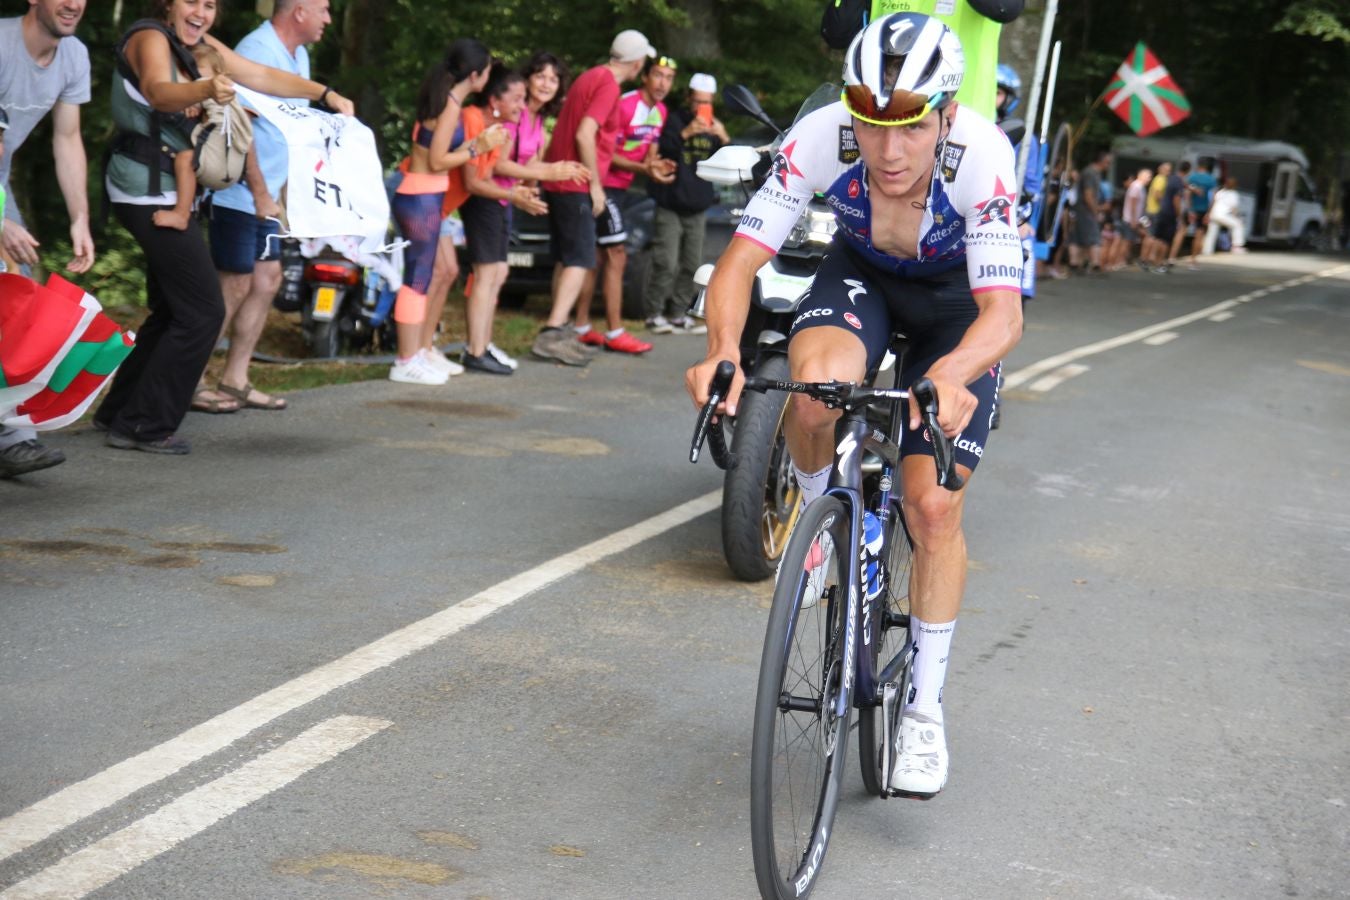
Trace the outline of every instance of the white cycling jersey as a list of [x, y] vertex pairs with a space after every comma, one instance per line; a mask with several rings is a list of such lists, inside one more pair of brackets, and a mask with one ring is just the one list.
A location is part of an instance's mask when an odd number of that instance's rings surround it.
[[950, 133], [940, 149], [913, 259], [902, 259], [876, 250], [870, 241], [871, 215], [867, 175], [853, 130], [853, 118], [839, 101], [804, 116], [784, 138], [769, 176], [748, 204], [736, 233], [776, 253], [798, 219], [803, 207], [816, 194], [821, 194], [834, 211], [839, 225], [836, 236], [874, 266], [911, 278], [940, 274], [965, 263], [972, 293], [1005, 289], [1019, 294], [1023, 262], [1022, 245], [1015, 224], [1015, 170], [1013, 149], [1000, 128], [969, 108], [958, 107]]

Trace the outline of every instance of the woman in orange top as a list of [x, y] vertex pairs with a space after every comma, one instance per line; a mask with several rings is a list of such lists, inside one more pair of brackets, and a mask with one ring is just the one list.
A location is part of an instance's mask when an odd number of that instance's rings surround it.
[[389, 376], [392, 381], [431, 385], [444, 384], [458, 368], [430, 345], [437, 320], [430, 320], [429, 311], [439, 317], [444, 298], [430, 311], [427, 294], [434, 264], [441, 219], [440, 209], [449, 183], [448, 173], [505, 142], [506, 134], [500, 126], [486, 129], [470, 141], [463, 138], [459, 112], [468, 95], [483, 88], [488, 78], [490, 58], [487, 48], [475, 39], [460, 39], [453, 42], [444, 58], [430, 71], [419, 91], [411, 152], [404, 177], [395, 194], [392, 211], [404, 238], [410, 243], [405, 255], [405, 281], [397, 296], [394, 311], [398, 344], [397, 357]]
[[[547, 214], [547, 207], [539, 198], [538, 189], [518, 183], [521, 178], [550, 181], [589, 180], [589, 169], [577, 162], [544, 163], [536, 158], [517, 159], [512, 143], [479, 157], [453, 173], [446, 201], [462, 202], [460, 213], [465, 229], [469, 262], [473, 267], [473, 281], [466, 301], [467, 341], [461, 362], [468, 369], [510, 376], [512, 367], [488, 353], [498, 295], [508, 273], [507, 253], [511, 204], [533, 215]], [[465, 108], [463, 118], [466, 141], [485, 131], [489, 122], [517, 126], [526, 101], [526, 83], [523, 75], [499, 63], [494, 66], [485, 94], [485, 105]]]

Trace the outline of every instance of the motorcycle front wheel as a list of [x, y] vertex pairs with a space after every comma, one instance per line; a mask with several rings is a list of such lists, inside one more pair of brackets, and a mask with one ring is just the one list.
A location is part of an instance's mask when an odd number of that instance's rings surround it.
[[[783, 433], [783, 424], [788, 394], [772, 390], [768, 393], [746, 392], [742, 394], [735, 420], [732, 447], [738, 463], [725, 475], [722, 510], [722, 531], [724, 554], [733, 573], [741, 580], [758, 581], [773, 576], [798, 513], [800, 490], [796, 482]], [[787, 380], [789, 375], [788, 360], [783, 354], [764, 357], [751, 374], [771, 380]]]

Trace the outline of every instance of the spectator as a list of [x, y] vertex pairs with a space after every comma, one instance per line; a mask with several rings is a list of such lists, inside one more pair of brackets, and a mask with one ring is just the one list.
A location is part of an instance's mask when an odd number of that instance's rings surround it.
[[592, 352], [567, 325], [590, 272], [596, 268], [596, 219], [605, 211], [604, 179], [608, 173], [622, 124], [619, 114], [620, 84], [637, 78], [646, 59], [658, 55], [642, 32], [627, 29], [614, 37], [607, 62], [583, 73], [570, 89], [544, 159], [549, 162], [580, 161], [590, 170], [589, 187], [577, 187], [575, 182], [548, 182], [544, 184], [549, 212], [551, 245], [556, 262], [551, 313], [532, 347], [534, 356], [576, 366], [588, 365]]
[[1185, 179], [1190, 172], [1191, 164], [1184, 160], [1179, 163], [1178, 170], [1167, 175], [1155, 233], [1160, 242], [1157, 253], [1166, 257], [1164, 265], [1157, 266], [1155, 270], [1164, 273], [1175, 265], [1175, 254], [1179, 247], [1178, 231], [1184, 231], [1185, 201], [1187, 194]]
[[1146, 223], [1144, 212], [1145, 197], [1148, 184], [1152, 177], [1152, 173], [1148, 168], [1139, 170], [1135, 177], [1126, 186], [1122, 207], [1120, 234], [1111, 267], [1118, 269], [1129, 264], [1131, 253], [1136, 251], [1136, 246], [1141, 244]]
[[[112, 118], [118, 129], [107, 171], [107, 190], [116, 216], [143, 249], [147, 266], [147, 303], [150, 313], [138, 333], [135, 348], [120, 369], [94, 419], [95, 427], [108, 431], [107, 444], [115, 448], [178, 455], [190, 452], [190, 442], [176, 434], [223, 323], [225, 310], [219, 279], [215, 276], [206, 244], [196, 227], [181, 231], [154, 226], [154, 212], [176, 205], [176, 186], [172, 174], [161, 171], [166, 157], [189, 146], [180, 116], [168, 116], [210, 99], [225, 105], [235, 97], [234, 81], [258, 91], [281, 96], [323, 98], [342, 114], [353, 114], [352, 103], [321, 84], [245, 59], [208, 34], [216, 16], [216, 6], [187, 0], [160, 0], [157, 19], [135, 23], [118, 44], [119, 65], [112, 78]], [[196, 64], [186, 47], [205, 40], [222, 56], [226, 70], [208, 81], [196, 81]], [[123, 62], [130, 77], [122, 75]]]
[[[5, 255], [24, 270], [38, 263], [39, 241], [27, 230], [8, 184], [12, 158], [49, 109], [53, 119], [52, 145], [58, 181], [69, 215], [73, 257], [66, 270], [83, 274], [93, 265], [95, 254], [89, 226], [86, 180], [87, 160], [81, 135], [79, 105], [90, 100], [90, 69], [87, 49], [74, 35], [85, 9], [85, 0], [32, 0], [23, 17], [0, 19], [0, 109], [6, 110], [9, 118], [0, 163], [0, 190], [9, 195], [0, 243]], [[10, 477], [54, 466], [65, 460], [63, 452], [38, 442], [35, 430], [0, 427], [0, 477]]]
[[419, 89], [411, 152], [404, 177], [396, 191], [392, 211], [404, 238], [411, 243], [406, 252], [404, 283], [397, 295], [394, 312], [399, 350], [389, 376], [395, 382], [436, 386], [446, 383], [451, 374], [463, 370], [430, 345], [437, 323], [428, 316], [428, 293], [437, 251], [450, 172], [505, 142], [507, 133], [496, 123], [471, 140], [465, 138], [460, 112], [468, 96], [484, 88], [490, 72], [490, 56], [485, 45], [475, 39], [458, 39], [452, 43], [446, 56], [431, 69]]
[[1237, 190], [1238, 183], [1236, 177], [1230, 177], [1225, 180], [1222, 188], [1216, 192], [1207, 217], [1207, 227], [1203, 245], [1203, 253], [1210, 256], [1214, 251], [1220, 228], [1229, 228], [1233, 253], [1245, 253], [1245, 232], [1240, 210], [1240, 199]]
[[[244, 407], [267, 410], [285, 410], [286, 400], [255, 390], [249, 378], [249, 365], [282, 277], [275, 218], [280, 216], [279, 197], [288, 176], [288, 156], [285, 140], [276, 127], [259, 116], [254, 120], [255, 163], [250, 162], [247, 182], [213, 194], [210, 215], [210, 248], [225, 304], [224, 334], [230, 338], [225, 363], [215, 392], [201, 384], [190, 407], [200, 411], [221, 412]], [[310, 64], [306, 45], [319, 41], [331, 19], [329, 0], [276, 0], [271, 18], [243, 38], [234, 49], [241, 57], [309, 80]], [[310, 105], [306, 97], [288, 97], [287, 102], [301, 107]]]
[[606, 208], [597, 223], [600, 277], [605, 305], [608, 331], [602, 335], [592, 329], [589, 323], [589, 309], [593, 295], [595, 275], [588, 276], [581, 293], [582, 300], [577, 306], [575, 327], [582, 343], [628, 353], [644, 353], [653, 346], [625, 332], [622, 326], [623, 275], [626, 265], [626, 230], [624, 221], [631, 204], [629, 189], [638, 173], [655, 183], [669, 183], [673, 178], [674, 162], [658, 157], [656, 143], [667, 118], [667, 109], [664, 100], [672, 87], [677, 68], [676, 60], [663, 56], [646, 62], [640, 88], [621, 95], [619, 113], [623, 126], [608, 175], [605, 180]]
[[[1191, 255], [1187, 267], [1196, 270], [1198, 256], [1202, 247], [1205, 232], [1204, 223], [1210, 207], [1213, 193], [1217, 185], [1217, 180], [1212, 173], [1213, 162], [1208, 159], [1203, 159], [1198, 162], [1196, 171], [1187, 178], [1187, 188], [1189, 195], [1189, 208], [1187, 212], [1187, 223], [1186, 234], [1191, 236]], [[1172, 256], [1178, 256], [1175, 248]]]
[[697, 176], [697, 163], [708, 158], [730, 140], [724, 126], [712, 112], [717, 86], [714, 76], [700, 72], [690, 78], [687, 102], [671, 114], [660, 137], [660, 154], [676, 163], [673, 183], [650, 185], [649, 192], [657, 203], [654, 225], [652, 275], [647, 298], [647, 327], [655, 333], [706, 334], [706, 326], [685, 315], [694, 293], [693, 275], [703, 260], [703, 248], [706, 229], [706, 210], [716, 202], [715, 187]]
[[[1101, 255], [1101, 218], [1106, 209], [1102, 188], [1102, 176], [1109, 166], [1110, 152], [1105, 150], [1096, 152], [1092, 162], [1080, 171], [1077, 183], [1077, 195], [1074, 207], [1074, 223], [1070, 245], [1070, 267], [1076, 269], [1081, 266], [1087, 271], [1102, 274]], [[1084, 250], [1087, 254], [1087, 262], [1083, 262]]]
[[[536, 216], [548, 213], [535, 188], [519, 183], [518, 178], [585, 181], [590, 171], [579, 162], [544, 163], [533, 159], [523, 165], [511, 159], [515, 145], [507, 144], [511, 149], [503, 156], [503, 148], [493, 149], [452, 173], [449, 197], [462, 189], [466, 196], [459, 208], [466, 235], [468, 256], [474, 271], [466, 303], [467, 340], [461, 362], [465, 369], [501, 375], [514, 373], [509, 360], [501, 360], [489, 352], [498, 294], [508, 275], [509, 203]], [[464, 138], [471, 141], [485, 130], [488, 121], [517, 126], [527, 97], [524, 76], [500, 63], [494, 65], [485, 91], [485, 106], [467, 106], [463, 112]]]
[[1162, 206], [1162, 200], [1166, 190], [1167, 179], [1171, 172], [1171, 163], [1166, 161], [1159, 164], [1156, 173], [1149, 183], [1145, 197], [1145, 216], [1148, 220], [1143, 238], [1140, 265], [1146, 268], [1157, 264], [1161, 261], [1158, 252], [1157, 241], [1153, 234]]

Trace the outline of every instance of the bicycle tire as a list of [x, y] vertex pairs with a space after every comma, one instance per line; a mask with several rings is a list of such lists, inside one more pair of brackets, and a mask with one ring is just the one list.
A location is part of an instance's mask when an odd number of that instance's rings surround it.
[[[773, 575], [790, 533], [799, 503], [800, 491], [793, 475], [782, 427], [788, 395], [780, 390], [763, 393], [746, 391], [742, 395], [735, 423], [732, 448], [738, 462], [725, 476], [722, 509], [722, 535], [724, 555], [734, 575], [743, 581], [761, 581]], [[771, 380], [787, 380], [789, 373], [787, 357], [771, 354], [752, 373]]]
[[[755, 709], [751, 765], [751, 825], [754, 866], [762, 897], [775, 899], [808, 897], [820, 873], [843, 786], [851, 712], [857, 623], [853, 621], [846, 595], [853, 567], [849, 552], [851, 521], [842, 501], [826, 496], [810, 504], [801, 515], [785, 552], [766, 631]], [[805, 564], [819, 536], [821, 566], [808, 570]], [[814, 740], [818, 746], [801, 746]]]
[[[885, 573], [887, 585], [875, 599], [868, 617], [878, 635], [868, 642], [865, 634], [863, 651], [872, 653], [872, 672], [877, 673], [901, 651], [908, 637], [908, 627], [888, 624], [881, 612], [887, 611], [893, 616], [908, 616], [910, 612], [909, 587], [912, 564], [912, 543], [908, 534], [899, 500], [893, 498], [885, 538], [887, 558]], [[881, 797], [886, 787], [886, 773], [882, 769], [882, 743], [894, 730], [894, 722], [889, 728], [882, 720], [882, 706], [867, 706], [858, 710], [859, 763], [865, 788], [871, 794]], [[907, 664], [899, 674], [897, 712], [901, 707], [909, 688], [910, 669]]]

